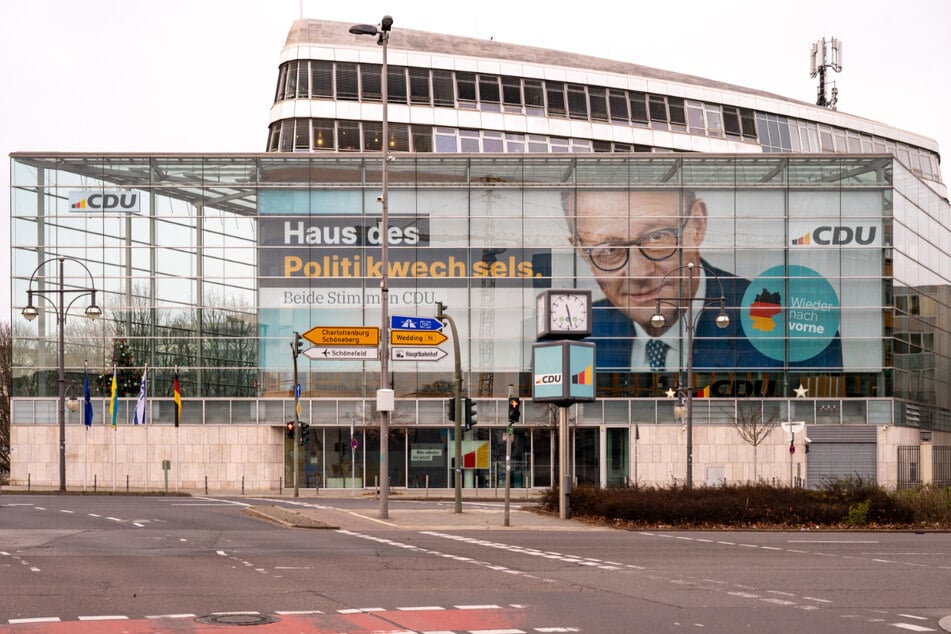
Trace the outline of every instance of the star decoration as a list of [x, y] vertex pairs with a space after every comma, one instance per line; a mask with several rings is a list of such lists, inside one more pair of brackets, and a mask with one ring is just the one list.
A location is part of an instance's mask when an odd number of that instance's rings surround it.
[[673, 398], [676, 396], [676, 392], [673, 388], [668, 388], [665, 394], [667, 398]]
[[800, 384], [800, 386], [794, 390], [797, 398], [805, 398], [808, 392], [808, 388], [807, 388]]

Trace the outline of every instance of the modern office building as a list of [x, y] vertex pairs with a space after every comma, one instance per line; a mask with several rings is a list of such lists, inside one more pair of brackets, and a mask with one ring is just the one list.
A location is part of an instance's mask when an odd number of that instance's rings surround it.
[[[537, 295], [549, 289], [591, 289], [595, 362], [569, 379], [594, 382], [597, 400], [570, 407], [569, 472], [575, 482], [609, 486], [682, 482], [691, 442], [695, 484], [767, 480], [819, 486], [830, 478], [858, 475], [892, 486], [951, 481], [951, 274], [949, 208], [936, 143], [925, 137], [840, 112], [710, 80], [571, 54], [393, 28], [388, 45], [388, 227], [381, 227], [382, 53], [374, 38], [349, 34], [348, 24], [301, 19], [292, 26], [282, 56], [265, 153], [235, 155], [13, 154], [11, 222], [14, 364], [12, 480], [54, 485], [63, 455], [68, 486], [159, 487], [166, 475], [175, 488], [276, 489], [292, 481], [294, 446], [284, 427], [296, 415], [311, 426], [300, 456], [302, 486], [373, 487], [379, 477], [380, 425], [376, 409], [381, 363], [371, 332], [381, 324], [382, 240], [387, 239], [389, 313], [395, 317], [432, 318], [441, 302], [458, 326], [458, 341], [412, 331], [393, 338], [388, 372], [396, 396], [385, 462], [391, 487], [451, 487], [454, 470], [448, 404], [456, 378], [454, 344], [458, 344], [463, 391], [477, 406], [477, 424], [463, 432], [463, 485], [470, 489], [502, 486], [509, 386], [524, 400], [513, 446], [514, 487], [551, 487], [558, 474], [557, 407], [530, 401], [541, 375], [533, 371]], [[64, 444], [59, 441], [60, 338], [67, 397], [83, 397], [86, 376], [94, 415], [88, 428], [82, 411], [66, 413]], [[103, 318], [89, 323], [82, 314], [92, 288]], [[673, 411], [690, 386], [690, 424]], [[135, 415], [143, 369], [147, 368], [145, 414]], [[293, 355], [294, 331], [314, 342], [302, 356]], [[175, 377], [184, 402], [176, 426]], [[38, 313], [31, 323], [20, 315], [29, 305]]]

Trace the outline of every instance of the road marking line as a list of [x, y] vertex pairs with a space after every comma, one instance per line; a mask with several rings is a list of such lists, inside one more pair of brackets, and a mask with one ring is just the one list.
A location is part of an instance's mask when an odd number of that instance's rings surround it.
[[358, 614], [363, 613], [382, 612], [387, 611], [383, 608], [375, 607], [373, 608], [363, 608], [345, 609], [337, 610], [337, 613], [342, 614]]
[[118, 615], [99, 615], [95, 616], [79, 616], [77, 617], [79, 621], [96, 621], [119, 620], [127, 620], [130, 618], [128, 616]]
[[275, 614], [282, 615], [303, 615], [324, 614], [324, 612], [316, 610], [303, 610], [299, 611], [276, 611]]
[[474, 605], [456, 605], [452, 607], [462, 610], [490, 609], [501, 609], [500, 606], [493, 604], [478, 604]]
[[60, 509], [60, 512], [71, 514], [75, 513], [76, 512], [72, 510]]
[[180, 614], [149, 615], [144, 618], [149, 619], [175, 619], [194, 618], [197, 616], [195, 614], [187, 613], [182, 613]]
[[445, 610], [445, 608], [440, 606], [418, 606], [414, 607], [397, 607], [396, 610], [401, 611], [436, 611]]
[[891, 623], [890, 625], [898, 628], [912, 631], [917, 632], [930, 632], [937, 631], [932, 628], [915, 625], [911, 624], [899, 623]]
[[905, 618], [909, 618], [919, 620], [929, 620], [927, 619], [929, 618], [916, 615], [906, 614], [899, 613], [898, 616]]
[[56, 617], [37, 617], [39, 618], [34, 618], [12, 619], [8, 620], [8, 624], [18, 624], [41, 623], [60, 622], [60, 618]]

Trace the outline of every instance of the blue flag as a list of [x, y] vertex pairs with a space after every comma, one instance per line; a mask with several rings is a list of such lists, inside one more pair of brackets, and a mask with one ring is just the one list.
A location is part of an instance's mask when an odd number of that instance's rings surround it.
[[92, 425], [93, 413], [93, 409], [91, 401], [90, 391], [88, 379], [88, 373], [84, 372], [84, 398], [83, 421], [85, 426], [89, 427]]

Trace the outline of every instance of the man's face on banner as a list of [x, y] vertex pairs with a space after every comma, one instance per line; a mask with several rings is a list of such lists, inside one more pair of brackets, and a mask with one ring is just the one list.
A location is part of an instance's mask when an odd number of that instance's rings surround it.
[[[648, 332], [656, 333], [650, 325], [650, 318], [655, 312], [658, 297], [673, 299], [685, 295], [694, 296], [699, 280], [697, 275], [693, 289], [680, 288], [678, 275], [672, 275], [662, 284], [664, 276], [690, 261], [701, 267], [699, 247], [704, 237], [706, 225], [706, 208], [703, 201], [688, 199], [689, 208], [681, 212], [681, 193], [674, 191], [580, 191], [569, 198], [568, 214], [574, 214], [575, 231], [572, 242], [590, 266], [601, 288], [609, 301]], [[668, 303], [661, 302], [660, 308], [670, 326], [676, 322], [678, 311]]]

